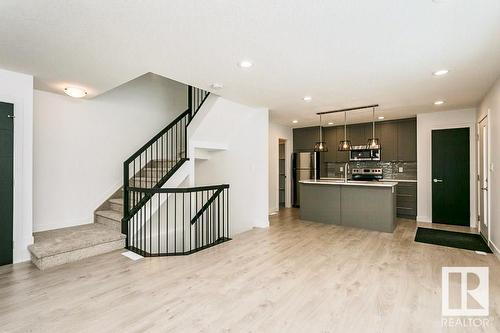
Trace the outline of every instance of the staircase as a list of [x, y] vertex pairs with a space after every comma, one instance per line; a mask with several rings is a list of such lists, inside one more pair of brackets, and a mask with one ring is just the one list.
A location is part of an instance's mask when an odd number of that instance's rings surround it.
[[229, 214], [228, 209], [229, 185], [218, 185], [207, 187], [179, 187], [184, 177], [179, 171], [189, 160], [187, 153], [187, 127], [210, 93], [197, 88], [188, 87], [188, 109], [179, 116], [124, 162], [124, 186], [118, 190], [94, 212], [94, 223], [90, 224], [41, 232], [34, 234], [35, 243], [29, 247], [33, 263], [41, 270], [123, 248], [129, 249], [144, 256], [155, 256], [189, 254], [220, 243], [229, 240]]

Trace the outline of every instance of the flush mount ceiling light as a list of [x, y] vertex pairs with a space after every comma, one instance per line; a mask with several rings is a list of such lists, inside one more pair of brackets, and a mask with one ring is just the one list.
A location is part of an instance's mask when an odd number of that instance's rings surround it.
[[64, 90], [65, 93], [70, 96], [76, 98], [81, 98], [87, 95], [87, 93], [84, 89], [75, 87], [66, 87]]
[[440, 70], [433, 72], [433, 75], [438, 77], [441, 76], [446, 75], [449, 71], [447, 69], [443, 69], [441, 70]]
[[298, 124], [298, 120], [293, 120], [292, 123], [296, 124], [297, 122]]
[[328, 125], [333, 125], [333, 122], [329, 122]]
[[434, 105], [442, 105], [446, 102], [442, 100], [438, 100], [434, 102]]
[[212, 83], [211, 86], [212, 89], [217, 90], [223, 88], [223, 85], [219, 83]]
[[312, 99], [312, 97], [310, 96], [307, 96], [303, 97], [303, 100], [306, 101], [311, 101]]
[[249, 68], [253, 66], [253, 63], [251, 61], [247, 60], [244, 60], [239, 62], [238, 66], [242, 68]]
[[378, 116], [378, 119], [381, 120], [385, 119], [385, 117], [383, 116]]
[[325, 142], [322, 139], [322, 128], [321, 115], [319, 115], [320, 119], [319, 136], [319, 140], [314, 146], [314, 151], [317, 152], [327, 152], [328, 150], [328, 149]]

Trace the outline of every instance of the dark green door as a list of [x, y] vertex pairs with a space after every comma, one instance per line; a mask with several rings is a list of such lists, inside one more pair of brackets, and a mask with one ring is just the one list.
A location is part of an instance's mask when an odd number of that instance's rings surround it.
[[470, 193], [469, 132], [469, 128], [460, 128], [458, 129], [432, 130], [432, 222], [466, 226], [470, 226]]
[[13, 113], [13, 105], [0, 102], [0, 265], [11, 264], [13, 259]]

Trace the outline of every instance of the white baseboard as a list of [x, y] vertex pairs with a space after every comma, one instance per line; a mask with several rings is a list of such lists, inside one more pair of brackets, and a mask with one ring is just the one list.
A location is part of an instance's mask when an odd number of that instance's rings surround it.
[[500, 260], [500, 250], [498, 248], [493, 242], [489, 241], [488, 244], [492, 249], [497, 259]]
[[417, 222], [430, 223], [432, 223], [432, 219], [430, 217], [426, 216], [417, 216], [416, 219]]

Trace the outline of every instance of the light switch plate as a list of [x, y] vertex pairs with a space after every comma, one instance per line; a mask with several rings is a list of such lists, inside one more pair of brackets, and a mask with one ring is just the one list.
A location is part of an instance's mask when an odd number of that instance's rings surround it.
[[344, 167], [341, 166], [340, 168], [340, 172], [343, 172], [344, 171]]
[[399, 173], [405, 172], [403, 170], [403, 167], [399, 167], [398, 170]]

